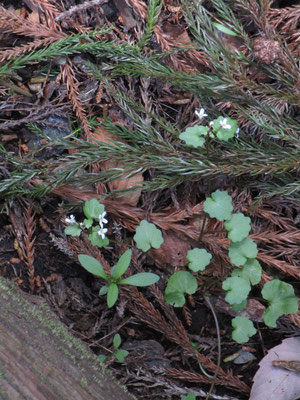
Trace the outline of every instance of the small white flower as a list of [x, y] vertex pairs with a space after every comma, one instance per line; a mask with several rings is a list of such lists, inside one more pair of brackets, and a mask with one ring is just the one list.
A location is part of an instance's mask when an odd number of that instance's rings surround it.
[[99, 231], [97, 231], [98, 235], [102, 237], [102, 239], [105, 239], [105, 235], [108, 230], [108, 229], [101, 227]]
[[204, 117], [208, 116], [208, 114], [206, 114], [204, 108], [199, 109], [201, 110], [196, 110], [195, 113], [198, 117], [201, 121]]
[[77, 223], [74, 215], [70, 215], [70, 218], [68, 217], [65, 218], [65, 222], [68, 224], [75, 224]]
[[212, 120], [209, 124], [210, 127], [213, 127], [214, 123]]
[[227, 124], [227, 118], [224, 118], [224, 119], [220, 121], [220, 125], [222, 129], [231, 129], [231, 125]]
[[238, 127], [235, 133], [235, 134], [238, 139], [239, 135], [240, 127], [239, 129]]
[[81, 222], [80, 221], [79, 225], [81, 229], [85, 229], [85, 225]]
[[99, 223], [101, 227], [102, 228], [103, 228], [103, 224], [109, 223], [107, 222], [109, 221], [105, 218], [106, 212], [105, 210], [102, 214], [99, 214], [98, 219], [99, 219]]

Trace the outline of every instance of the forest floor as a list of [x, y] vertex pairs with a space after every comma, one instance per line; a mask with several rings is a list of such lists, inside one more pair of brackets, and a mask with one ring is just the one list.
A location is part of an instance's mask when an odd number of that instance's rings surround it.
[[[300, 313], [281, 316], [275, 329], [264, 325], [262, 316], [268, 305], [259, 292], [266, 282], [277, 278], [292, 285], [298, 298], [300, 294], [300, 178], [299, 140], [300, 104], [299, 66], [300, 46], [300, 8], [297, 1], [197, 1], [188, 3], [178, 0], [107, 0], [77, 1], [41, 0], [3, 1], [0, 10], [0, 178], [0, 274], [14, 281], [21, 289], [45, 298], [63, 323], [98, 355], [111, 355], [105, 362], [121, 382], [139, 399], [160, 400], [178, 400], [192, 392], [199, 398], [247, 400], [260, 362], [270, 350], [286, 339], [300, 334]], [[252, 219], [250, 237], [257, 244], [262, 273], [261, 283], [253, 288], [247, 306], [243, 312], [253, 323], [257, 332], [247, 343], [239, 344], [232, 339], [232, 318], [238, 315], [226, 301], [222, 283], [231, 273], [233, 266], [228, 257], [228, 241], [222, 223], [204, 213], [203, 202], [215, 190], [227, 191], [232, 198], [235, 212], [242, 212]], [[77, 259], [78, 254], [90, 254], [106, 265], [113, 266], [129, 247], [133, 250], [130, 272], [153, 272], [160, 276], [158, 284], [145, 288], [127, 287], [121, 290], [115, 307], [108, 308], [105, 297], [98, 294], [103, 282], [83, 269]], [[214, 256], [207, 269], [197, 276], [198, 291], [187, 296], [184, 307], [174, 308], [164, 301], [164, 290], [168, 279], [175, 270], [184, 270], [188, 263], [187, 252], [195, 247], [206, 248]], [[91, 198], [96, 198], [106, 207], [109, 244], [99, 249], [94, 249], [82, 234], [79, 238], [65, 236], [65, 218], [74, 213], [77, 221], [83, 221], [82, 205]], [[238, 120], [239, 134], [224, 143], [214, 138], [202, 148], [190, 148], [178, 137], [186, 128], [207, 123], [220, 115]], [[153, 223], [162, 231], [164, 242], [162, 248], [144, 253], [136, 248], [133, 238], [136, 229], [143, 219]], [[117, 332], [122, 337], [120, 348], [128, 350], [129, 354], [121, 363], [113, 356], [113, 338]], [[208, 114], [204, 120], [196, 116], [201, 108]], [[221, 336], [221, 354], [218, 348], [218, 331]]]

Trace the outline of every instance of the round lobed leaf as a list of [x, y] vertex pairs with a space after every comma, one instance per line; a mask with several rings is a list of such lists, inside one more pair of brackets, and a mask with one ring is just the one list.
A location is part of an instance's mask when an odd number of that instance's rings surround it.
[[164, 298], [166, 302], [167, 303], [175, 307], [182, 307], [185, 303], [185, 298], [183, 293], [178, 292], [175, 292], [166, 294]]
[[212, 257], [212, 255], [204, 249], [200, 249], [196, 248], [187, 252], [187, 259], [191, 262], [188, 264], [188, 268], [193, 271], [196, 272], [200, 271], [204, 271], [206, 266], [209, 264]]
[[212, 193], [211, 197], [207, 198], [204, 203], [204, 211], [209, 214], [211, 218], [215, 218], [221, 221], [230, 219], [233, 210], [232, 199], [226, 191], [218, 190]]
[[196, 278], [189, 272], [185, 271], [177, 271], [169, 278], [165, 292], [167, 293], [165, 294], [176, 292], [191, 294], [195, 293], [198, 287]]
[[248, 342], [248, 341], [250, 337], [256, 334], [256, 330], [253, 325], [252, 321], [243, 316], [236, 316], [232, 321], [232, 326], [234, 329], [232, 333], [232, 337], [236, 342], [241, 344], [242, 343]]
[[229, 277], [223, 282], [222, 287], [223, 289], [227, 291], [227, 293], [225, 297], [226, 301], [231, 304], [238, 304], [242, 303], [245, 299], [247, 299], [249, 293], [251, 289], [251, 287], [248, 281], [242, 278], [238, 277]]
[[188, 127], [184, 132], [182, 132], [179, 136], [180, 139], [185, 141], [186, 144], [195, 148], [200, 147], [202, 147], [205, 142], [205, 137], [210, 129], [208, 127], [199, 125], [196, 125], [192, 127]]
[[245, 264], [247, 261], [247, 259], [252, 259], [256, 258], [258, 252], [256, 243], [251, 239], [250, 238], [246, 238], [241, 241], [237, 242], [231, 242], [229, 249], [229, 253], [228, 253], [231, 261], [233, 265], [237, 266], [241, 266]]
[[297, 313], [298, 309], [298, 300], [295, 294], [293, 286], [277, 279], [267, 282], [264, 286], [261, 292], [264, 299], [269, 301], [270, 305], [265, 311], [262, 316], [266, 325], [272, 327], [276, 327], [276, 322], [279, 317], [285, 314], [290, 314]]
[[68, 226], [64, 229], [64, 233], [73, 237], [78, 236], [80, 236], [81, 232], [81, 229], [78, 224], [73, 224]]
[[244, 265], [242, 269], [237, 269], [233, 270], [232, 275], [233, 276], [238, 276], [244, 278], [244, 279], [249, 281], [252, 285], [255, 285], [259, 283], [261, 279], [262, 269], [260, 263], [255, 259], [248, 259], [246, 263]]
[[93, 198], [94, 199], [87, 200], [84, 205], [83, 210], [85, 215], [87, 219], [98, 219], [98, 216], [104, 212], [104, 205], [99, 203], [99, 202], [97, 199]]
[[251, 220], [249, 217], [243, 216], [245, 215], [241, 213], [232, 214], [232, 215], [230, 219], [223, 224], [228, 232], [228, 234], [229, 240], [230, 238], [232, 242], [237, 242], [242, 240], [247, 237], [251, 229]]
[[164, 241], [162, 235], [161, 231], [152, 223], [150, 223], [146, 220], [142, 220], [140, 224], [137, 228], [136, 230], [136, 234], [134, 235], [134, 239], [139, 249], [145, 252], [147, 251], [152, 247], [156, 249], [158, 249]]

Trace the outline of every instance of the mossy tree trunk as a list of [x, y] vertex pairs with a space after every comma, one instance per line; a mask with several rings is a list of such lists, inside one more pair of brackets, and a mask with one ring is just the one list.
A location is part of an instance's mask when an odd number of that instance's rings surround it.
[[122, 400], [129, 400], [133, 399], [96, 360], [96, 356], [92, 353], [86, 345], [69, 333], [65, 326], [59, 321], [51, 311], [45, 301], [37, 301], [35, 305], [32, 299], [36, 299], [24, 293], [7, 280], [0, 277], [0, 400]]

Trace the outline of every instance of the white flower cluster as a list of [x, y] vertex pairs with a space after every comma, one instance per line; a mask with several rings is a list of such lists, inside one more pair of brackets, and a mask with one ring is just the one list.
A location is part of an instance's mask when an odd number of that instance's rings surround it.
[[105, 218], [106, 212], [105, 210], [103, 213], [98, 216], [100, 228], [97, 233], [103, 238], [101, 239], [105, 239], [105, 235], [108, 230], [107, 228], [104, 228], [104, 224], [108, 223], [108, 220]]
[[74, 215], [70, 215], [70, 217], [66, 217], [65, 220], [66, 223], [69, 224], [75, 224], [77, 223]]

